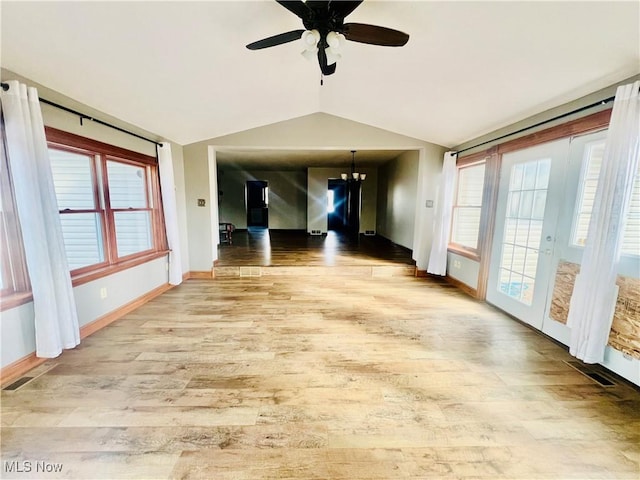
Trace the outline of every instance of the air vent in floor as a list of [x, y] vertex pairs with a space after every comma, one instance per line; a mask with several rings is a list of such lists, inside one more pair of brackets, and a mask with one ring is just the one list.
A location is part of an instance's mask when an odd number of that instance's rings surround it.
[[262, 276], [261, 267], [255, 266], [248, 266], [246, 267], [240, 267], [239, 270], [239, 276], [242, 277], [258, 277]]
[[565, 361], [565, 363], [578, 371], [592, 380], [599, 385], [605, 387], [609, 387], [616, 386], [616, 383], [610, 378], [606, 375], [601, 372], [602, 368], [598, 365], [585, 364], [581, 362], [577, 361]]
[[30, 381], [35, 377], [21, 377], [21, 378], [14, 382], [2, 389], [6, 391], [11, 391], [16, 390]]

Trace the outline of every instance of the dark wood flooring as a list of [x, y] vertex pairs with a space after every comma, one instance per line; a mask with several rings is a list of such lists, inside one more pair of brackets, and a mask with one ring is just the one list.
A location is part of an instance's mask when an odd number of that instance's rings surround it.
[[250, 228], [252, 229], [233, 232], [232, 244], [221, 244], [219, 248], [219, 260], [217, 265], [222, 267], [244, 265], [269, 266], [350, 266], [393, 265], [401, 266], [414, 265], [410, 250], [379, 236], [361, 236], [355, 240], [342, 233], [330, 231], [324, 236], [311, 236], [304, 231], [292, 230], [272, 230], [261, 228]]

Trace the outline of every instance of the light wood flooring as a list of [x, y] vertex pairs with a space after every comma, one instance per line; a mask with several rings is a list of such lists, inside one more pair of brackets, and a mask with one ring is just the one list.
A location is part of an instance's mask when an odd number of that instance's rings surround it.
[[[153, 479], [301, 479], [361, 480], [368, 479], [638, 479], [640, 455], [640, 392], [625, 383], [603, 388], [564, 362], [572, 359], [560, 346], [485, 304], [477, 302], [440, 281], [415, 277], [266, 276], [257, 278], [189, 280], [83, 341], [82, 345], [30, 373], [36, 378], [14, 391], [2, 390], [1, 418], [2, 478]], [[54, 470], [59, 463], [61, 472], [41, 472], [37, 468]]]

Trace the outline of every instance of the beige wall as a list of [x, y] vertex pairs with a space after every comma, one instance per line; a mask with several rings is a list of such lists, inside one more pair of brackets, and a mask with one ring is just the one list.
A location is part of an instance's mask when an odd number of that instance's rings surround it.
[[418, 182], [418, 173], [419, 151], [412, 151], [405, 153], [381, 166], [378, 171], [377, 233], [399, 245], [413, 249], [414, 227]]
[[[190, 257], [193, 271], [206, 265], [206, 256], [201, 254], [211, 248], [212, 238], [205, 231], [211, 227], [211, 220], [200, 215], [195, 204], [196, 198], [207, 198], [202, 183], [209, 176], [202, 162], [206, 161], [209, 146], [224, 148], [234, 147], [238, 148], [247, 147], [254, 149], [287, 149], [320, 150], [327, 149], [356, 150], [413, 150], [422, 149], [427, 153], [429, 164], [441, 166], [443, 147], [349, 120], [323, 113], [315, 113], [310, 115], [184, 146], [185, 174], [187, 185], [187, 207]], [[316, 174], [308, 175], [307, 218], [306, 230], [317, 229], [326, 232], [326, 180], [331, 177], [339, 179], [340, 169], [334, 169], [316, 178]], [[361, 220], [361, 231], [376, 230], [377, 200], [377, 168], [361, 169], [369, 174], [363, 190], [363, 210]], [[192, 189], [203, 190], [203, 196], [199, 197], [191, 192]], [[238, 210], [234, 209], [233, 217], [238, 218]], [[224, 193], [222, 202], [228, 201]], [[201, 222], [210, 222], [206, 226]], [[220, 210], [226, 215], [228, 211]]]
[[253, 180], [260, 180], [268, 182], [269, 194], [269, 228], [276, 229], [297, 230], [306, 229], [307, 221], [307, 176], [305, 170], [291, 171], [260, 171], [252, 170], [248, 171], [231, 168], [218, 168], [218, 183], [222, 194], [219, 198], [220, 221], [233, 223], [238, 228], [247, 228], [246, 216], [245, 193], [246, 181]]
[[[183, 151], [184, 155], [184, 169], [186, 192], [185, 199], [186, 203], [189, 261], [190, 271], [208, 271], [212, 269], [214, 259], [212, 253], [214, 246], [212, 235], [212, 218], [210, 207], [212, 200], [210, 195], [209, 168], [208, 154], [206, 144], [197, 149], [197, 155], [194, 148], [185, 147]], [[205, 207], [198, 206], [198, 199], [205, 199]]]

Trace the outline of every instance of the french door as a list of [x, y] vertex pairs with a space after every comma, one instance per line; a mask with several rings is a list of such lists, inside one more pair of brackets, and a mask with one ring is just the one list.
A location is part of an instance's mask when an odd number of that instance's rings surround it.
[[568, 138], [535, 146], [503, 155], [496, 213], [496, 219], [486, 299], [490, 303], [541, 331], [546, 314], [547, 294], [554, 273], [554, 250], [556, 243], [556, 229], [561, 206], [565, 198], [563, 193], [567, 158], [570, 142]]

